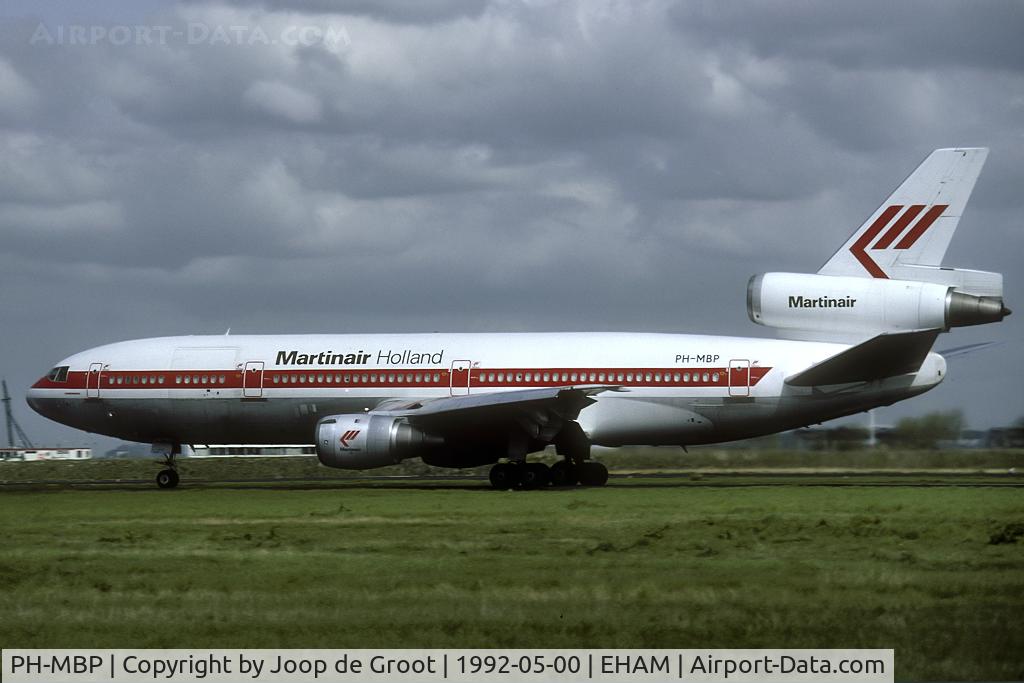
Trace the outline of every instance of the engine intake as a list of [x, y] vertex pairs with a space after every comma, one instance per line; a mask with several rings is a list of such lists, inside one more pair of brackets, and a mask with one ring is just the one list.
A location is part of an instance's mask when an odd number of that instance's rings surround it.
[[404, 459], [428, 455], [444, 443], [443, 439], [426, 433], [407, 422], [405, 418], [382, 415], [371, 414], [349, 414], [329, 416], [319, 420], [316, 429], [316, 452], [321, 463], [329, 467], [358, 470], [380, 467], [398, 463]]
[[750, 319], [757, 324], [783, 329], [849, 333], [900, 331], [920, 329], [941, 329], [998, 322], [1010, 313], [1000, 296], [978, 296], [959, 291], [946, 284], [916, 281], [786, 273], [768, 273], [754, 276], [748, 284], [747, 308]]

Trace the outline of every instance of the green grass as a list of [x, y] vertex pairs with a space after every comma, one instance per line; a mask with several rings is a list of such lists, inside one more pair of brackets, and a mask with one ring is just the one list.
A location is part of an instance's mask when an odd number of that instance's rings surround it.
[[[959, 470], [965, 472], [992, 471], [1005, 472], [1012, 468], [1024, 474], [1024, 449], [938, 451], [881, 449], [831, 452], [708, 448], [696, 448], [687, 454], [678, 448], [626, 448], [600, 451], [596, 456], [614, 472], [665, 470], [692, 472], [724, 470], [829, 468], [839, 470]], [[263, 479], [297, 478], [335, 481], [354, 478], [358, 473], [322, 467], [315, 457], [262, 458], [249, 456], [238, 458], [181, 459], [181, 473], [186, 480]], [[103, 479], [142, 480], [151, 481], [159, 469], [157, 457], [147, 459], [125, 460], [101, 459], [82, 461], [0, 462], [0, 482], [55, 480], [85, 481]], [[468, 470], [454, 470], [430, 467], [415, 458], [395, 466], [373, 470], [370, 475], [424, 474], [445, 476], [471, 474], [485, 475], [490, 466]], [[556, 457], [549, 451], [543, 459], [553, 463]]]
[[1024, 498], [1020, 489], [759, 487], [745, 488], [610, 486], [604, 489], [508, 493], [491, 492], [482, 484], [402, 490], [352, 486], [310, 490], [203, 488], [0, 492], [0, 618], [2, 647], [797, 647], [896, 648], [897, 679], [1024, 679], [1024, 534]]

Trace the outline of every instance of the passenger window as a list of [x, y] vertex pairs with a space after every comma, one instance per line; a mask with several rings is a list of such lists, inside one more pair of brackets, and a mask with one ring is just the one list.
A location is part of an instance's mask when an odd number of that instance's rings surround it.
[[633, 374], [631, 373], [627, 373], [626, 376], [626, 381], [628, 382], [632, 382], [633, 380]]
[[115, 383], [115, 379], [112, 377], [108, 377], [108, 383], [109, 385], [113, 385]]
[[719, 381], [720, 375], [720, 374], [716, 372], [712, 374], [712, 381], [716, 383]]
[[624, 374], [622, 373], [618, 373], [617, 377], [617, 381], [620, 382], [624, 381]]
[[301, 383], [305, 383], [306, 379], [306, 376], [304, 375], [300, 375], [299, 378], [299, 382]]
[[523, 374], [521, 373], [516, 373], [515, 378], [516, 383], [521, 383], [523, 380]]
[[175, 379], [175, 384], [180, 384], [182, 383], [182, 379], [181, 376], [176, 376]]
[[647, 382], [651, 382], [652, 380], [652, 373], [648, 372], [645, 376], [645, 381]]
[[165, 379], [162, 375], [158, 377], [158, 384], [162, 385], [163, 384], [164, 384]]
[[[372, 383], [376, 383], [377, 379], [377, 375], [375, 374], [371, 374], [370, 377], [370, 382]], [[365, 379], [365, 374], [364, 377]]]
[[525, 380], [528, 384], [529, 383], [532, 381], [532, 373], [526, 373], [525, 376]]
[[184, 383], [186, 384], [190, 384], [191, 382], [191, 377], [189, 376], [185, 376], [184, 379]]
[[279, 384], [281, 379], [280, 376], [276, 375], [275, 375], [273, 379], [273, 381], [275, 384]]
[[202, 376], [201, 381], [202, 384], [207, 384], [209, 380], [208, 376]]
[[144, 375], [141, 379], [141, 383], [143, 384], [147, 384], [148, 382], [148, 378], [145, 376]]
[[598, 377], [598, 381], [601, 382], [605, 382], [605, 377], [606, 377], [605, 373], [601, 372], [603, 373], [599, 373]]
[[500, 383], [504, 383], [504, 373], [498, 373], [497, 377], [497, 381]]
[[344, 376], [344, 382], [346, 383], [350, 383], [351, 381], [351, 376], [347, 374], [345, 375]]
[[707, 383], [709, 380], [709, 373], [705, 373], [707, 372], [703, 373], [702, 378], [703, 382]]
[[660, 382], [662, 378], [660, 373], [656, 373], [655, 376], [655, 380], [656, 382]]
[[680, 373], [675, 373], [673, 376], [673, 378], [675, 382], [679, 382], [681, 378], [680, 375]]
[[439, 373], [435, 373], [433, 376], [433, 380], [435, 383], [440, 381], [440, 375]]
[[589, 380], [592, 383], [596, 381], [596, 374], [594, 373], [590, 373]]

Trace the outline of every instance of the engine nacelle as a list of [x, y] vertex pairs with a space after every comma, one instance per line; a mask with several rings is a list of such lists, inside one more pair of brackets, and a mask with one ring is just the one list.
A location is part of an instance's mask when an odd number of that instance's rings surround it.
[[364, 414], [347, 414], [325, 417], [318, 422], [316, 429], [316, 450], [319, 461], [326, 466], [344, 469], [369, 469], [395, 464], [410, 457], [421, 457], [432, 452], [438, 446], [443, 445], [443, 439], [426, 433], [407, 422], [404, 418], [385, 415], [375, 415], [371, 412]]
[[1001, 297], [973, 295], [957, 291], [949, 285], [917, 281], [785, 273], [768, 273], [754, 276], [748, 284], [748, 315], [754, 323], [784, 329], [846, 333], [880, 332], [938, 328], [943, 329], [1001, 321], [1010, 311], [1005, 308]]

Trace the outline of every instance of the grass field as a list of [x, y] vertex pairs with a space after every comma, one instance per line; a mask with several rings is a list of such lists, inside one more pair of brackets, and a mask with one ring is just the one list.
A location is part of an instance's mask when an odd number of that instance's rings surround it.
[[508, 493], [491, 492], [482, 483], [402, 489], [353, 486], [311, 490], [206, 488], [115, 490], [5, 491], [0, 494], [2, 534], [0, 613], [3, 647], [863, 647], [896, 648], [897, 679], [1024, 679], [1024, 496], [1019, 488], [648, 487], [635, 482], [603, 489]]
[[[602, 449], [596, 456], [614, 472], [676, 471], [691, 474], [711, 474], [716, 472], [798, 470], [864, 472], [927, 471], [954, 471], [964, 474], [1007, 472], [1014, 469], [1024, 477], [1024, 450], [1018, 449], [933, 451], [884, 449], [823, 452], [819, 451], [695, 448], [686, 454], [679, 448], [638, 448]], [[181, 459], [182, 480], [248, 480], [297, 479], [335, 482], [354, 479], [360, 473], [323, 467], [314, 456], [275, 458], [262, 457]], [[111, 480], [152, 481], [160, 467], [155, 457], [135, 460], [103, 459], [76, 461], [0, 462], [0, 484], [28, 481], [82, 481]], [[429, 467], [416, 458], [397, 465], [373, 470], [370, 475], [486, 476], [489, 466], [466, 470], [457, 470]], [[557, 458], [550, 451], [542, 459], [553, 463]]]

